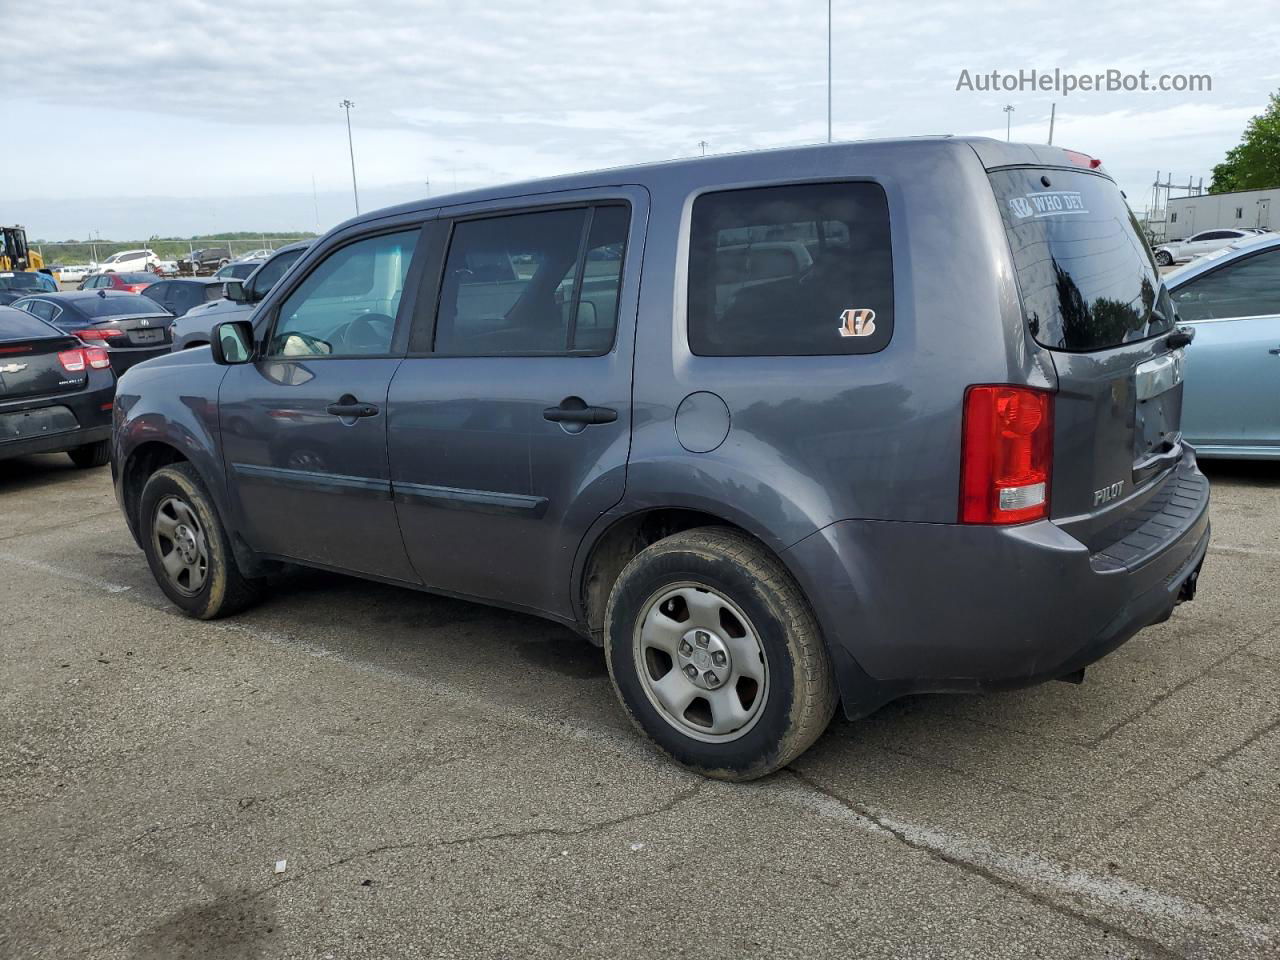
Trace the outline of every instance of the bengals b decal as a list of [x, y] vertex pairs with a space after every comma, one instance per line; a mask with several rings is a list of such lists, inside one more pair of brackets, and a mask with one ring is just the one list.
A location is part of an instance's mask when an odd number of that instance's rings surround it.
[[872, 335], [875, 331], [875, 311], [869, 308], [845, 309], [840, 316], [841, 322], [839, 329], [840, 337], [862, 337]]

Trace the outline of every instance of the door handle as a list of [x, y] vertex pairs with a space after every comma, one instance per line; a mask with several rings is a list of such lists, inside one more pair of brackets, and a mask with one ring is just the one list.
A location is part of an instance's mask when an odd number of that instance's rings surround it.
[[562, 401], [559, 406], [544, 408], [543, 418], [551, 422], [590, 425], [612, 423], [618, 419], [617, 411], [611, 408], [596, 406], [587, 406], [581, 398], [569, 397]]
[[337, 402], [331, 404], [325, 409], [328, 414], [346, 419], [352, 419], [376, 416], [380, 409], [374, 404], [357, 401], [354, 397], [345, 396]]

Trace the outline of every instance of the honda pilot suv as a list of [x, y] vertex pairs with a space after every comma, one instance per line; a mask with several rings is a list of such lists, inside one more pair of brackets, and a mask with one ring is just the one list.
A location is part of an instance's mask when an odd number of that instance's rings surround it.
[[748, 780], [788, 764], [820, 735], [838, 706], [855, 719], [908, 692], [989, 690], [1070, 678], [1193, 595], [1208, 541], [1208, 486], [1179, 430], [1186, 344], [1147, 244], [1115, 184], [1094, 159], [1059, 148], [940, 138], [831, 145], [683, 161], [519, 184], [388, 208], [344, 223], [316, 242], [248, 317], [215, 326], [210, 350], [175, 353], [128, 370], [118, 386], [112, 468], [126, 520], [166, 596], [191, 616], [214, 619], [245, 607], [278, 564], [299, 564], [520, 610], [562, 623], [602, 646], [619, 699], [637, 727], [679, 763], [713, 777]]

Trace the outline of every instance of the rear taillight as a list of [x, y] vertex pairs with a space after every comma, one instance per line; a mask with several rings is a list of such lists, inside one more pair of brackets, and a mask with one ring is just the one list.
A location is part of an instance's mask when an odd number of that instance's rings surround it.
[[80, 349], [71, 349], [73, 350], [62, 351], [58, 353], [58, 358], [61, 364], [66, 371], [72, 373], [79, 373], [85, 371], [87, 362], [84, 351]]
[[84, 341], [104, 341], [126, 336], [123, 330], [116, 328], [101, 328], [99, 329], [84, 329], [73, 331], [73, 335]]
[[110, 365], [110, 361], [108, 352], [104, 348], [98, 347], [86, 347], [80, 351], [84, 356], [86, 362], [91, 369], [107, 369]]
[[1005, 524], [1022, 523], [1049, 516], [1049, 483], [1052, 455], [1052, 394], [1042, 390], [1019, 386], [984, 385], [967, 388], [964, 405], [961, 473], [960, 522], [975, 524]]

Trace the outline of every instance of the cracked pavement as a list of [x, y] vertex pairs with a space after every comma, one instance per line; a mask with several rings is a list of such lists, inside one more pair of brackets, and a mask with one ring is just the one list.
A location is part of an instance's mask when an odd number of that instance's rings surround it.
[[639, 957], [667, 956], [1256, 958], [1280, 954], [1280, 464], [1212, 464], [1214, 541], [1197, 598], [1090, 670], [1084, 686], [1058, 684], [988, 697], [912, 697], [854, 725], [841, 720], [788, 771], [739, 787], [692, 777], [657, 755], [629, 728], [611, 693], [600, 652], [557, 626], [507, 612], [325, 574], [301, 573], [276, 584], [263, 604], [230, 621], [201, 623], [181, 618], [164, 601], [114, 507], [107, 470], [76, 471], [60, 456], [0, 463], [0, 957], [11, 958]]

